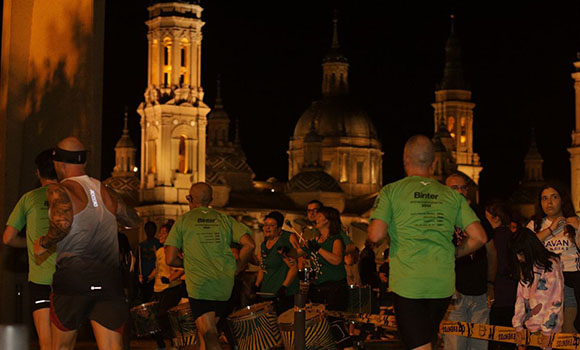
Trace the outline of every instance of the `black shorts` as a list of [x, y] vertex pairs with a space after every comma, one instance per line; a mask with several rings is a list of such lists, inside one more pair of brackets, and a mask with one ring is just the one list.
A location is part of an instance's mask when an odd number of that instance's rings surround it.
[[66, 331], [77, 330], [83, 321], [87, 319], [98, 323], [107, 329], [122, 333], [129, 314], [128, 306], [123, 296], [115, 296], [57, 295], [53, 293], [51, 297], [50, 319], [53, 324], [62, 331]]
[[436, 338], [439, 329], [439, 325], [448, 307], [451, 297], [439, 299], [411, 299], [400, 296], [392, 292], [397, 325], [404, 344], [407, 349], [411, 349], [433, 342]]
[[210, 312], [215, 312], [215, 316], [218, 317], [223, 318], [227, 316], [228, 301], [223, 301], [205, 300], [189, 298], [189, 300], [193, 318], [195, 320], [204, 314]]
[[41, 309], [46, 308], [50, 308], [50, 303], [51, 285], [43, 285], [32, 282], [29, 281], [28, 286], [29, 284], [30, 298], [30, 305], [32, 312]]

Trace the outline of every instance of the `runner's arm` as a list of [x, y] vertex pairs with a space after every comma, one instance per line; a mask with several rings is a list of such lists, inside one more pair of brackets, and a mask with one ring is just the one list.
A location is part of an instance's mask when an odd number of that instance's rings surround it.
[[170, 245], [166, 245], [164, 249], [165, 249], [165, 254], [166, 264], [173, 267], [183, 267], [183, 259], [179, 257], [179, 249], [176, 247]]
[[368, 229], [368, 237], [371, 241], [376, 243], [385, 238], [389, 241], [388, 232], [388, 227], [387, 223], [379, 219], [373, 219], [370, 223]]
[[10, 225], [6, 225], [5, 231], [4, 231], [2, 239], [3, 240], [3, 244], [13, 247], [20, 248], [26, 248], [26, 238], [18, 235], [20, 231]]
[[65, 188], [62, 184], [51, 184], [47, 191], [47, 198], [49, 206], [49, 229], [46, 235], [40, 237], [35, 241], [34, 248], [35, 255], [39, 256], [50, 249], [54, 249], [57, 243], [66, 237], [70, 231], [73, 223], [74, 214], [73, 209], [73, 204]]
[[240, 272], [242, 268], [243, 268], [253, 255], [255, 247], [255, 243], [250, 234], [245, 234], [240, 238], [239, 242], [242, 246], [239, 254], [240, 258], [237, 262], [236, 274]]
[[475, 221], [467, 226], [464, 231], [467, 235], [466, 239], [463, 239], [461, 244], [455, 248], [455, 256], [460, 257], [468, 255], [474, 252], [485, 244], [487, 240], [487, 236], [483, 227], [479, 221]]

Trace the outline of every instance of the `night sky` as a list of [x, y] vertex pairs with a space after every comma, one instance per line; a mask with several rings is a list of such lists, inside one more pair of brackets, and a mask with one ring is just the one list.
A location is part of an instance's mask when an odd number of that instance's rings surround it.
[[[396, 6], [380, 1], [202, 1], [203, 12], [202, 85], [206, 93], [204, 101], [211, 107], [214, 103], [217, 74], [221, 74], [224, 105], [232, 120], [239, 119], [241, 142], [258, 181], [272, 176], [286, 182], [288, 160], [286, 151], [297, 120], [313, 101], [320, 98], [321, 60], [330, 48], [333, 9], [339, 9], [339, 40], [350, 65], [349, 77], [351, 93], [367, 111], [377, 127], [383, 147], [384, 184], [403, 177], [402, 148], [407, 138], [420, 132], [432, 137], [434, 91], [443, 74], [445, 45], [450, 29], [449, 13], [453, 8], [456, 18], [456, 31], [462, 46], [465, 77], [473, 93], [474, 109], [474, 147], [484, 168], [480, 182], [480, 198], [484, 200], [494, 197], [507, 198], [516, 188], [523, 175], [523, 158], [529, 147], [531, 126], [535, 124], [538, 148], [544, 159], [544, 178], [561, 180], [569, 186], [570, 170], [568, 148], [574, 123], [574, 94], [572, 77], [573, 63], [580, 48], [580, 1], [551, 2], [548, 6], [521, 2], [521, 6], [494, 5], [488, 1], [451, 2], [437, 1], [430, 6], [416, 1]], [[114, 145], [121, 135], [124, 105], [129, 107], [131, 134], [136, 145], [140, 143], [139, 116], [135, 111], [142, 99], [146, 87], [147, 55], [146, 0], [107, 1], [105, 42], [103, 144], [103, 178], [107, 177], [114, 165]]]

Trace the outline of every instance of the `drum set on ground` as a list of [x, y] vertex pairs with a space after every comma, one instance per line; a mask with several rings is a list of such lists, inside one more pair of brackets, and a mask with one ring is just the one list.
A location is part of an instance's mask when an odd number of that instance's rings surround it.
[[[349, 329], [357, 349], [401, 349], [402, 346], [392, 326], [394, 317], [383, 316], [353, 312], [335, 312], [326, 310], [324, 304], [306, 304], [305, 349], [309, 350], [328, 349], [336, 349], [334, 340], [331, 333], [327, 315], [340, 316], [351, 326]], [[234, 338], [234, 344], [229, 344], [229, 349], [248, 350], [256, 350], [277, 349], [294, 350], [295, 340], [294, 309], [288, 310], [277, 316], [272, 302], [262, 302], [245, 307], [230, 314], [226, 319]], [[199, 349], [199, 344], [197, 332], [188, 301], [174, 307], [168, 311], [169, 319], [172, 331], [172, 348], [180, 350]], [[158, 303], [154, 301], [137, 306], [131, 309], [131, 314], [136, 335], [141, 338], [154, 336], [162, 331], [156, 318]], [[352, 301], [358, 301], [359, 307], [365, 304], [364, 297], [360, 299], [360, 292], [352, 288], [353, 295]], [[377, 332], [381, 333], [381, 337], [376, 337]]]

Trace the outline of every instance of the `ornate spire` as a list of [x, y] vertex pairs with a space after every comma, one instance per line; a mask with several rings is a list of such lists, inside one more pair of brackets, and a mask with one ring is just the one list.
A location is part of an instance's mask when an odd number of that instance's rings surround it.
[[338, 10], [335, 9], [334, 13], [333, 22], [333, 34], [331, 48], [333, 49], [337, 49], [340, 47], [338, 37], [338, 31], [337, 27], [338, 21]]
[[323, 96], [333, 96], [347, 94], [349, 89], [348, 82], [348, 60], [341, 52], [338, 37], [338, 11], [335, 9], [333, 20], [333, 32], [330, 50], [324, 58], [322, 63], [323, 71], [322, 92]]
[[443, 77], [442, 81], [440, 85], [440, 90], [467, 90], [467, 84], [465, 83], [463, 70], [461, 62], [461, 58], [462, 54], [458, 39], [455, 30], [455, 17], [453, 13], [450, 14], [450, 35], [446, 43], [445, 54], [446, 59]]
[[346, 57], [342, 53], [340, 50], [340, 45], [338, 37], [338, 10], [334, 10], [333, 21], [332, 19], [333, 25], [333, 32], [330, 51], [328, 52], [323, 61], [323, 63], [332, 62], [336, 62], [347, 63], [348, 61]]
[[221, 76], [222, 75], [218, 74], [217, 81], [217, 88], [215, 104], [214, 109], [223, 109], [223, 104], [221, 94]]
[[127, 106], [125, 106], [124, 119], [124, 126], [121, 137], [117, 143], [115, 147], [116, 148], [135, 148], [129, 134], [128, 121], [128, 110]]

